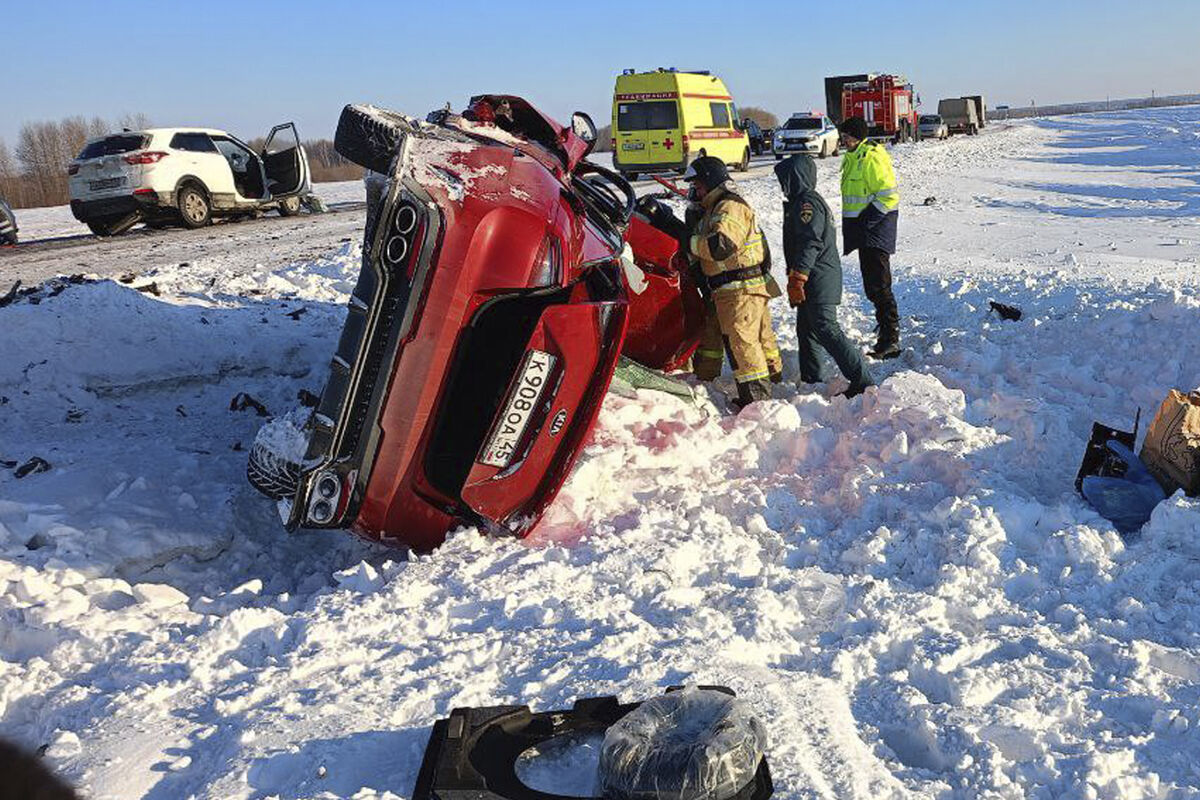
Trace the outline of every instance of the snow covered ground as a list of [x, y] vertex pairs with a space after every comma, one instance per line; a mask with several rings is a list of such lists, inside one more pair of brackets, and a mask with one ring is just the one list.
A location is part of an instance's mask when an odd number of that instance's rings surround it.
[[[156, 270], [157, 296], [105, 279], [0, 310], [0, 458], [21, 464], [39, 455], [52, 469], [21, 478], [0, 471], [0, 735], [36, 748], [92, 798], [408, 797], [432, 721], [459, 705], [525, 703], [547, 710], [599, 692], [641, 699], [677, 682], [730, 684], [766, 721], [778, 798], [978, 797], [1173, 798], [1200, 794], [1200, 501], [1170, 497], [1139, 534], [1124, 540], [1073, 493], [1072, 483], [1093, 419], [1125, 427], [1138, 407], [1151, 414], [1168, 389], [1200, 386], [1200, 108], [1174, 108], [989, 127], [983, 136], [902, 146], [894, 151], [903, 194], [896, 282], [909, 352], [875, 371], [881, 387], [854, 401], [777, 387], [775, 399], [729, 417], [719, 396], [693, 404], [660, 394], [608, 398], [595, 437], [544, 523], [523, 543], [460, 532], [435, 554], [412, 559], [337, 535], [285, 535], [270, 504], [244, 482], [245, 451], [261, 421], [253, 409], [230, 411], [230, 398], [247, 391], [277, 414], [294, 406], [298, 389], [320, 390], [361, 250], [332, 236], [323, 255], [293, 263], [236, 264], [238, 251]], [[774, 178], [759, 175], [742, 182], [778, 254], [781, 216]], [[872, 324], [851, 257], [843, 323], [865, 342]], [[774, 313], [793, 378], [795, 337], [782, 304]], [[1027, 316], [1014, 324], [987, 313], [990, 299], [1019, 305]], [[821, 187], [836, 206], [836, 159], [820, 162]]]

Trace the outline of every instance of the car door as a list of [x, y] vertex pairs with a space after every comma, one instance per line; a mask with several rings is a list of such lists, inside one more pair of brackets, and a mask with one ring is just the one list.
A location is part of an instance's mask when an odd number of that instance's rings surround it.
[[309, 177], [309, 167], [294, 124], [289, 122], [275, 126], [269, 134], [261, 152], [261, 156], [267, 179], [268, 198], [277, 198], [306, 192], [310, 188]]
[[188, 176], [199, 178], [217, 206], [226, 206], [234, 201], [234, 186], [225, 162], [212, 138], [205, 132], [180, 131], [174, 134], [168, 146], [180, 157], [179, 166], [176, 172], [182, 177]]
[[645, 164], [650, 162], [647, 127], [651, 109], [645, 103], [634, 101], [619, 101], [617, 105], [615, 117], [616, 121], [614, 145], [617, 163], [636, 164]]

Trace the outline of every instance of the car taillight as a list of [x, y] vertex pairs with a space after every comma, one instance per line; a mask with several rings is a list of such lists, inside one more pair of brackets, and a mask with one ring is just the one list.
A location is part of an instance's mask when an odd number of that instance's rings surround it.
[[79, 172], [80, 166], [79, 164], [73, 163], [68, 166], [68, 175], [75, 175]]
[[682, 134], [682, 153], [686, 156], [689, 152], [690, 147], [689, 142], [689, 138], [687, 134]]
[[123, 160], [128, 164], [133, 165], [137, 165], [154, 164], [169, 155], [168, 152], [154, 151], [135, 153], [123, 156]]

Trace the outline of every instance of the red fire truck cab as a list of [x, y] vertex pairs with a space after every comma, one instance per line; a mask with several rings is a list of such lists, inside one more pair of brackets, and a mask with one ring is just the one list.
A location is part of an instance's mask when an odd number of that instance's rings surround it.
[[867, 80], [847, 83], [842, 88], [842, 119], [854, 116], [860, 116], [867, 121], [870, 137], [892, 139], [898, 141], [909, 141], [918, 139], [917, 113], [914, 105], [920, 100], [915, 95], [912, 85], [902, 76], [884, 74], [871, 77]]

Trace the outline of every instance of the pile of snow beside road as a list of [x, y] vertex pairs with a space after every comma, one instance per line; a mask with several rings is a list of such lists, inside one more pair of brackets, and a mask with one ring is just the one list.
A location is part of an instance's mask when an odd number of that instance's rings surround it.
[[[277, 415], [293, 407], [298, 389], [320, 390], [361, 252], [351, 243], [316, 261], [209, 275], [204, 264], [154, 274], [161, 297], [106, 280], [0, 311], [0, 459], [47, 458], [53, 470], [19, 479], [0, 471], [0, 734], [36, 748], [95, 798], [409, 797], [431, 722], [458, 705], [512, 703], [555, 709], [591, 693], [643, 698], [677, 682], [729, 684], [764, 717], [777, 797], [1159, 797], [1195, 794], [1200, 781], [1200, 501], [1167, 499], [1141, 533], [1126, 540], [1074, 495], [1071, 484], [1093, 419], [1126, 426], [1139, 406], [1149, 414], [1169, 388], [1200, 385], [1200, 242], [1178, 206], [1106, 204], [1102, 199], [1196, 183], [1196, 144], [1166, 129], [1200, 131], [1197, 109], [1168, 109], [988, 129], [985, 135], [895, 149], [904, 198], [896, 276], [909, 353], [875, 370], [881, 387], [854, 401], [777, 386], [775, 399], [730, 417], [717, 393], [695, 404], [655, 392], [607, 399], [593, 440], [545, 521], [528, 541], [493, 541], [463, 530], [429, 557], [370, 548], [340, 535], [284, 535], [271, 504], [244, 483], [245, 451], [262, 421], [252, 409], [230, 411], [230, 398], [247, 391]], [[780, 253], [779, 191], [767, 169], [740, 182]], [[872, 325], [851, 258], [843, 324], [864, 341]], [[790, 370], [796, 346], [787, 308], [773, 309]], [[1021, 323], [1003, 322], [985, 311], [991, 298], [1023, 307]], [[821, 189], [836, 201], [836, 160], [820, 162]], [[1104, 154], [1094, 141], [1120, 135], [1129, 149]]]

